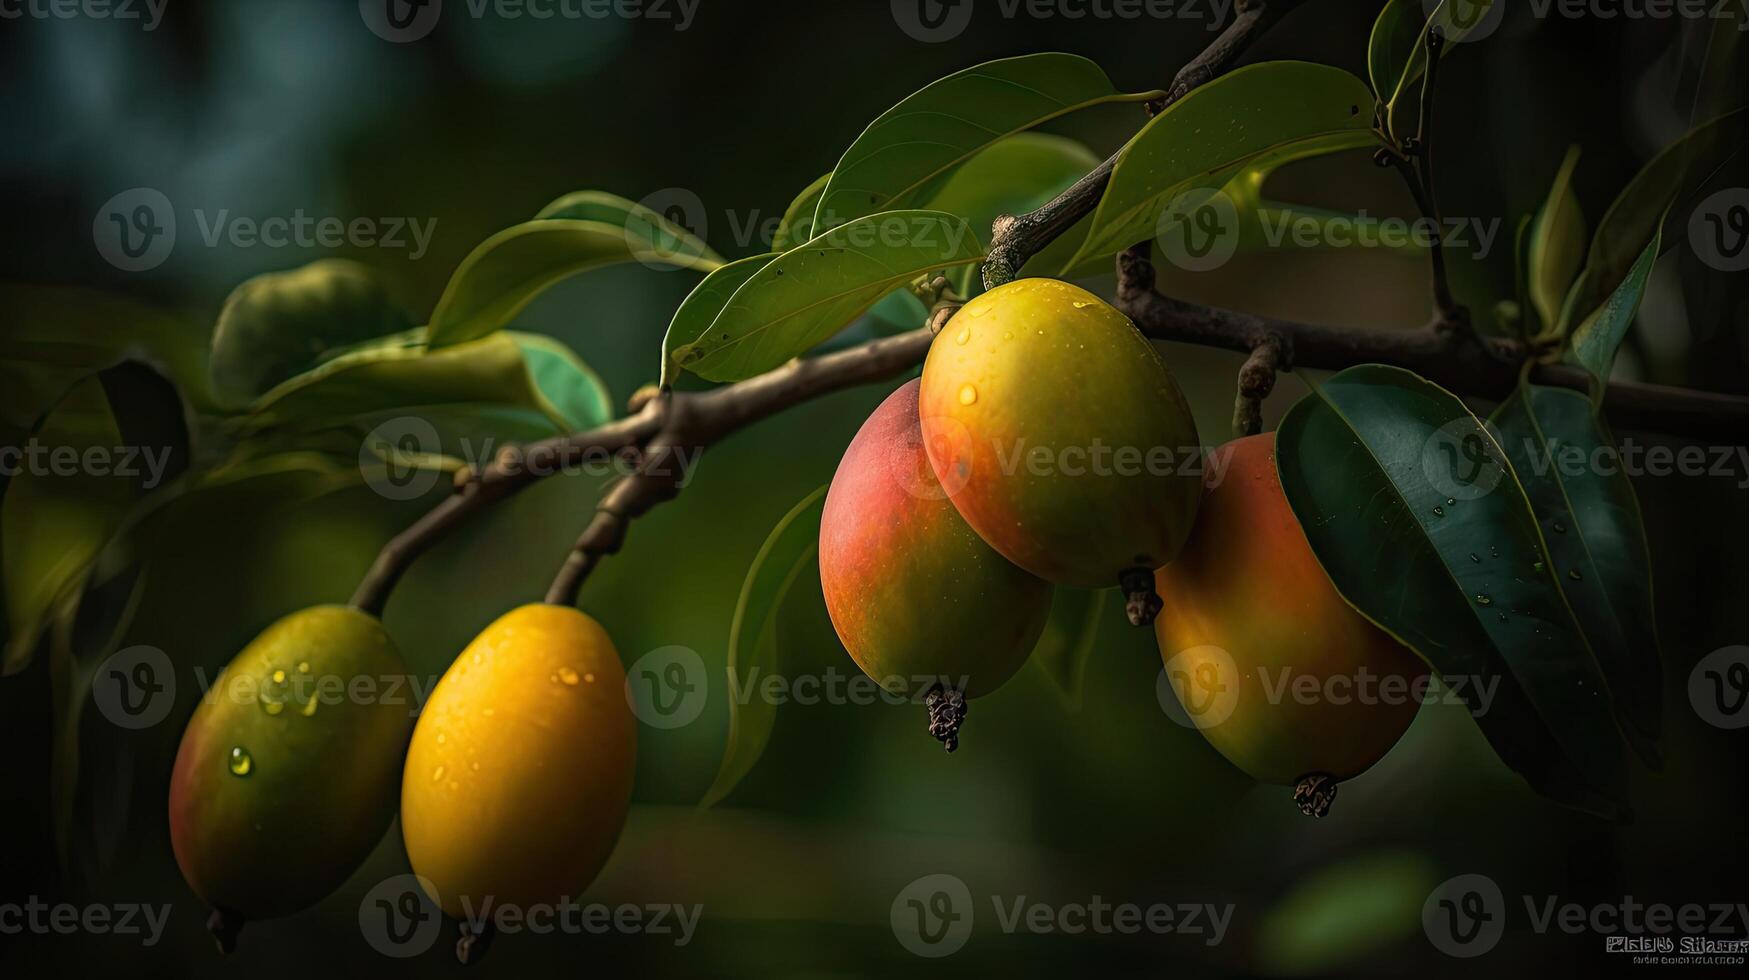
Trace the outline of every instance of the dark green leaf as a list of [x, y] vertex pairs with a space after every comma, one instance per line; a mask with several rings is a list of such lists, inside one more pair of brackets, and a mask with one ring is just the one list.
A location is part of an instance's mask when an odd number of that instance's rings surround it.
[[[453, 274], [432, 316], [428, 337], [433, 348], [446, 347], [481, 338], [507, 325], [536, 296], [562, 280], [591, 269], [634, 260], [657, 266], [670, 266], [707, 272], [721, 265], [721, 259], [707, 250], [702, 254], [666, 250], [636, 234], [627, 225], [588, 220], [541, 218], [498, 232], [473, 250]], [[648, 227], [634, 222], [631, 227]]]
[[1156, 238], [1162, 214], [1182, 215], [1217, 192], [1246, 167], [1262, 161], [1371, 142], [1371, 95], [1363, 82], [1343, 70], [1320, 65], [1283, 61], [1248, 66], [1198, 88], [1149, 122], [1120, 153], [1110, 181], [1096, 211], [1088, 238], [1077, 254], [1076, 261], [1117, 252], [1137, 242]]
[[[1278, 431], [1277, 463], [1284, 490], [1319, 560], [1343, 596], [1362, 613], [1412, 648], [1443, 676], [1468, 678], [1472, 712], [1498, 754], [1541, 792], [1569, 804], [1613, 816], [1625, 807], [1625, 768], [1608, 688], [1560, 589], [1529, 501], [1491, 436], [1455, 396], [1407, 371], [1375, 364], [1344, 370], [1289, 410]], [[1480, 703], [1477, 681], [1498, 680], [1492, 703]]]
[[707, 244], [679, 223], [643, 204], [604, 192], [591, 190], [572, 193], [553, 202], [537, 213], [536, 220], [572, 220], [593, 222], [623, 228], [629, 244], [657, 254], [673, 265], [683, 265], [703, 259], [720, 260]]
[[[758, 552], [743, 584], [731, 627], [728, 664], [731, 691], [741, 691], [776, 673], [778, 666], [777, 613], [793, 584], [809, 569], [818, 551], [820, 524], [826, 487], [821, 487], [802, 501], [780, 520]], [[730, 724], [728, 740], [718, 774], [699, 805], [706, 809], [722, 800], [755, 766], [767, 743], [775, 720], [776, 704], [766, 699], [733, 697], [730, 701]]]
[[776, 367], [821, 343], [875, 304], [881, 297], [921, 276], [981, 260], [984, 251], [965, 220], [933, 211], [898, 211], [866, 216], [838, 227], [772, 260], [742, 284], [702, 337], [674, 349], [675, 362], [698, 375], [713, 381], [737, 381]]
[[241, 408], [278, 384], [319, 363], [336, 349], [409, 329], [410, 317], [393, 301], [369, 268], [345, 259], [323, 259], [292, 270], [256, 276], [234, 289], [220, 312], [212, 340], [210, 370], [213, 392], [228, 405]]
[[816, 233], [871, 213], [924, 206], [938, 183], [954, 169], [994, 142], [1081, 108], [1109, 102], [1146, 100], [1162, 92], [1119, 93], [1099, 66], [1081, 56], [1049, 52], [990, 61], [937, 80], [898, 103], [871, 123], [844, 153], [822, 193], [813, 226]]
[[[1496, 0], [1454, 0], [1442, 0], [1426, 19], [1422, 29], [1414, 34], [1412, 42], [1403, 55], [1403, 70], [1395, 86], [1388, 91], [1380, 88], [1379, 97], [1387, 106], [1387, 125], [1394, 134], [1398, 110], [1404, 105], [1418, 102], [1412, 87], [1425, 74], [1427, 66], [1426, 32], [1436, 27], [1442, 32], [1446, 40], [1441, 57], [1449, 56], [1473, 31], [1497, 25], [1497, 14], [1491, 9]], [[1424, 8], [1424, 0], [1399, 1], [1404, 9], [1396, 17], [1412, 19]], [[1396, 37], [1399, 28], [1393, 27], [1390, 32]]]
[[1557, 577], [1590, 643], [1612, 691], [1621, 727], [1642, 757], [1655, 765], [1660, 722], [1661, 673], [1652, 601], [1651, 560], [1637, 499], [1611, 435], [1586, 394], [1566, 389], [1524, 385], [1498, 409], [1492, 419], [1512, 466], [1523, 481], [1547, 543]]
[[563, 343], [549, 336], [509, 330], [506, 335], [513, 339], [521, 350], [533, 392], [539, 397], [542, 413], [560, 420], [566, 431], [578, 431], [595, 427], [611, 420], [615, 414], [615, 405], [604, 380]]
[[1668, 210], [1693, 195], [1728, 160], [1742, 149], [1749, 110], [1736, 110], [1694, 129], [1650, 161], [1621, 193], [1597, 225], [1586, 260], [1586, 266], [1569, 295], [1561, 319], [1567, 328], [1588, 318], [1627, 279], [1649, 243], [1659, 237]]
[[1617, 351], [1636, 316], [1650, 275], [1661, 249], [1662, 233], [1660, 229], [1613, 293], [1572, 334], [1566, 358], [1569, 362], [1579, 364], [1598, 378], [1607, 380]]
[[1528, 250], [1528, 291], [1530, 300], [1545, 330], [1557, 329], [1564, 302], [1583, 260], [1586, 243], [1585, 220], [1572, 189], [1572, 177], [1579, 158], [1579, 147], [1570, 149], [1556, 176], [1550, 192], [1538, 211], [1531, 228]]
[[709, 274], [694, 288], [674, 314], [663, 340], [663, 353], [660, 383], [665, 386], [672, 385], [679, 375], [680, 367], [675, 361], [675, 350], [698, 341], [710, 327], [734, 294], [746, 281], [777, 257], [777, 252], [747, 257], [727, 264]]
[[1374, 24], [1368, 43], [1368, 61], [1369, 79], [1379, 102], [1389, 103], [1402, 84], [1413, 51], [1421, 41], [1426, 23], [1426, 10], [1421, 0], [1387, 0]]

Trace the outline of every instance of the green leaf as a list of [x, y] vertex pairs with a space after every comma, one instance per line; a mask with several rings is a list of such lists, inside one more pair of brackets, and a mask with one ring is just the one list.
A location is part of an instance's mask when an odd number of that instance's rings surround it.
[[701, 337], [673, 350], [676, 362], [709, 381], [735, 381], [770, 370], [818, 345], [870, 308], [885, 294], [922, 276], [983, 259], [983, 249], [965, 220], [933, 211], [898, 211], [866, 216], [833, 229], [771, 261], [747, 279]]
[[1374, 92], [1381, 103], [1389, 103], [1401, 86], [1413, 52], [1423, 39], [1427, 17], [1422, 0], [1388, 0], [1375, 21], [1368, 43], [1368, 62], [1369, 78]]
[[872, 213], [924, 206], [938, 184], [954, 169], [991, 144], [1065, 114], [1101, 103], [1143, 101], [1163, 92], [1119, 93], [1099, 66], [1081, 56], [1048, 52], [990, 61], [941, 78], [909, 96], [874, 120], [844, 153], [822, 193], [813, 224], [815, 233]]
[[[542, 218], [500, 231], [475, 248], [453, 274], [432, 316], [428, 334], [432, 348], [447, 347], [483, 337], [507, 325], [526, 305], [548, 288], [573, 275], [602, 266], [632, 261], [708, 272], [722, 264], [720, 258], [707, 250], [704, 254], [668, 251], [634, 233], [628, 225], [561, 218]], [[632, 227], [647, 227], [634, 221]]]
[[1558, 580], [1586, 635], [1612, 691], [1623, 732], [1646, 762], [1656, 764], [1660, 723], [1661, 673], [1652, 599], [1651, 560], [1638, 502], [1612, 437], [1588, 396], [1573, 390], [1524, 384], [1498, 408], [1492, 419], [1511, 465], [1523, 481], [1548, 546]]
[[[1318, 558], [1340, 593], [1359, 611], [1410, 647], [1445, 678], [1465, 677], [1473, 714], [1498, 755], [1543, 794], [1573, 806], [1613, 816], [1625, 809], [1625, 767], [1607, 686], [1557, 582], [1530, 503], [1493, 439], [1457, 397], [1405, 370], [1365, 364], [1339, 373], [1289, 410], [1278, 431], [1277, 465], [1284, 491]], [[1480, 682], [1499, 682], [1490, 704], [1478, 697]]]
[[595, 427], [612, 420], [615, 415], [615, 406], [605, 381], [566, 345], [550, 336], [516, 331], [506, 331], [520, 348], [533, 392], [539, 397], [542, 414], [561, 420], [566, 431], [579, 431]]
[[1530, 233], [1528, 257], [1528, 291], [1531, 302], [1545, 330], [1558, 329], [1561, 311], [1567, 294], [1580, 269], [1586, 245], [1585, 221], [1572, 187], [1572, 177], [1579, 158], [1579, 148], [1575, 145], [1569, 151], [1555, 178], [1552, 188], [1536, 215]]
[[[1662, 233], [1661, 227], [1617, 288], [1593, 314], [1573, 332], [1565, 358], [1568, 362], [1579, 364], [1598, 378], [1605, 380], [1609, 377], [1615, 354], [1637, 314], [1648, 280], [1661, 249]], [[1601, 397], [1601, 388], [1596, 394]]]
[[238, 286], [226, 300], [213, 333], [210, 372], [213, 392], [228, 405], [242, 407], [278, 384], [320, 362], [334, 350], [409, 329], [410, 317], [391, 299], [370, 268], [345, 259], [324, 259], [287, 271], [259, 275]]
[[[331, 425], [359, 416], [388, 411], [411, 413], [462, 405], [523, 407], [539, 412], [556, 432], [595, 424], [612, 416], [611, 401], [598, 378], [553, 340], [515, 332], [501, 332], [465, 345], [433, 350], [397, 342], [360, 349], [334, 359], [273, 389], [253, 406], [247, 423], [251, 429], [293, 425]], [[543, 383], [560, 400], [556, 401], [543, 390]]]
[[814, 217], [821, 197], [832, 174], [828, 172], [811, 183], [793, 200], [784, 213], [771, 244], [773, 252], [786, 251], [814, 237]]
[[1652, 159], [1619, 195], [1597, 225], [1587, 257], [1586, 266], [1569, 295], [1561, 319], [1565, 328], [1585, 319], [1609, 298], [1640, 260], [1648, 243], [1658, 238], [1668, 211], [1697, 192], [1717, 170], [1743, 147], [1749, 111], [1739, 109], [1697, 127]]
[[1248, 66], [1196, 89], [1152, 120], [1121, 150], [1109, 183], [1095, 213], [1088, 239], [1077, 254], [1076, 261], [1116, 252], [1137, 242], [1156, 238], [1158, 217], [1187, 193], [1210, 197], [1248, 166], [1308, 152], [1371, 142], [1371, 95], [1360, 80], [1340, 69], [1300, 62], [1282, 61]]
[[706, 276], [685, 299], [675, 313], [664, 337], [660, 385], [671, 386], [679, 376], [680, 368], [674, 357], [677, 349], [700, 340], [739, 288], [750, 278], [777, 257], [779, 253], [771, 252], [730, 262]]
[[[779, 521], [758, 552], [745, 579], [731, 626], [728, 663], [729, 690], [740, 691], [775, 673], [778, 667], [777, 614], [794, 583], [809, 569], [818, 551], [821, 515], [827, 488], [823, 486], [804, 499]], [[764, 698], [730, 698], [730, 723], [728, 740], [719, 772], [699, 805], [705, 809], [721, 801], [752, 769], [765, 749], [775, 720], [776, 704]]]
[[703, 259], [721, 261], [720, 257], [704, 242], [680, 224], [644, 205], [606, 192], [590, 190], [571, 193], [553, 202], [537, 213], [536, 220], [571, 220], [595, 222], [624, 229], [629, 244], [671, 260], [670, 264], [679, 265]]
[[1106, 618], [1111, 590], [1082, 590], [1059, 588], [1054, 590], [1052, 608], [1044, 632], [1029, 659], [1050, 678], [1055, 688], [1072, 705], [1079, 706], [1085, 669], [1097, 643], [1100, 624]]

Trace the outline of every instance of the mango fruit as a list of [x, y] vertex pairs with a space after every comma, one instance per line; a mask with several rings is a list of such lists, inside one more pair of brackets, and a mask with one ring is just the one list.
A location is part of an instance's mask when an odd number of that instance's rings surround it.
[[169, 796], [169, 823], [175, 858], [192, 889], [215, 910], [214, 931], [227, 950], [243, 920], [284, 915], [306, 908], [332, 892], [360, 865], [381, 838], [394, 817], [396, 780], [413, 726], [416, 705], [407, 684], [407, 670], [390, 637], [375, 617], [349, 606], [325, 605], [299, 611], [277, 621], [246, 646], [218, 677], [189, 722], [176, 756]]
[[829, 488], [822, 513], [819, 558], [822, 589], [831, 620], [842, 643], [864, 673], [891, 692], [916, 694], [934, 677], [947, 701], [931, 701], [932, 729], [951, 750], [957, 745], [957, 719], [943, 715], [963, 717], [964, 700], [994, 691], [1020, 668], [1042, 634], [1051, 603], [1051, 586], [1010, 563], [983, 541], [957, 512], [926, 458], [918, 414], [919, 381], [913, 379], [893, 392], [866, 420], [845, 452]]
[[923, 369], [919, 411], [929, 460], [960, 514], [985, 541], [1013, 563], [1052, 583], [1087, 589], [1123, 585], [1134, 601], [1139, 589], [1148, 609], [1131, 608], [1132, 621], [1146, 622], [1156, 607], [1150, 571], [1174, 559], [1191, 529], [1199, 499], [1197, 433], [1189, 407], [1159, 352], [1120, 311], [1078, 286], [1050, 279], [1022, 279], [985, 292], [959, 308], [934, 340]]
[[1157, 571], [1157, 588], [1166, 606], [1155, 622], [1157, 640], [1175, 691], [1203, 735], [1226, 758], [1258, 781], [1294, 787], [1303, 809], [1321, 816], [1338, 784], [1367, 770], [1395, 744], [1418, 711], [1417, 685], [1426, 685], [1429, 673], [1416, 655], [1345, 602], [1317, 560], [1282, 490], [1275, 463], [1273, 432], [1237, 440], [1217, 450], [1207, 472], [1200, 516], [1178, 559]]
[[583, 891], [607, 861], [626, 819], [633, 787], [636, 725], [625, 691], [625, 675], [613, 642], [598, 622], [575, 608], [539, 603], [515, 608], [492, 623], [462, 651], [434, 689], [418, 719], [401, 784], [402, 833], [412, 870], [431, 884], [434, 900], [448, 915], [465, 921], [488, 918], [505, 905], [521, 909], [554, 905]]

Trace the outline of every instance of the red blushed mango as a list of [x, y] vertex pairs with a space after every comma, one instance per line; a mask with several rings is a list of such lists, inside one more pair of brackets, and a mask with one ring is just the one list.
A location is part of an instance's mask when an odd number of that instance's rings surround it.
[[1165, 607], [1155, 622], [1156, 636], [1175, 691], [1207, 740], [1233, 763], [1259, 781], [1294, 786], [1314, 777], [1307, 792], [1333, 795], [1334, 782], [1356, 776], [1381, 759], [1413, 720], [1428, 670], [1413, 653], [1361, 615], [1341, 597], [1318, 562], [1282, 490], [1274, 460], [1274, 434], [1241, 438], [1217, 450], [1208, 470], [1199, 519], [1179, 558], [1156, 573], [1156, 585]]
[[1021, 666], [1041, 635], [1051, 603], [1051, 586], [1010, 563], [984, 543], [957, 513], [931, 469], [922, 448], [917, 405], [919, 382], [914, 380], [897, 389], [867, 419], [847, 449], [829, 489], [822, 514], [819, 556], [823, 593], [836, 632], [863, 672], [892, 691], [913, 693], [925, 678], [937, 678], [971, 698], [995, 690]]
[[1056, 584], [1088, 588], [1110, 587], [1139, 572], [1146, 588], [1147, 572], [1175, 558], [1194, 520], [1199, 494], [1196, 461], [1197, 434], [1189, 408], [1159, 353], [1122, 313], [1088, 291], [1054, 279], [1026, 279], [1005, 284], [972, 299], [953, 316], [931, 346], [922, 376], [919, 413], [930, 462], [963, 517], [987, 543], [1021, 568]]

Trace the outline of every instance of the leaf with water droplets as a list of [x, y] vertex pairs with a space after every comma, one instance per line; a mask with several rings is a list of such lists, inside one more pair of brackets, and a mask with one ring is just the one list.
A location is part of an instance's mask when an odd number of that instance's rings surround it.
[[[1617, 815], [1625, 809], [1625, 770], [1620, 742], [1598, 666], [1552, 573], [1529, 571], [1546, 548], [1529, 501], [1491, 435], [1454, 395], [1409, 372], [1376, 364], [1343, 370], [1289, 410], [1278, 431], [1277, 466], [1285, 493], [1319, 560], [1342, 595], [1362, 613], [1412, 648], [1442, 675], [1499, 683], [1489, 704], [1473, 704], [1478, 723], [1500, 757], [1546, 796], [1594, 812]], [[1447, 498], [1459, 501], [1442, 519], [1433, 516], [1434, 507]], [[1484, 546], [1499, 560], [1477, 563], [1467, 559]], [[1503, 606], [1514, 613], [1503, 622], [1494, 612]]]

